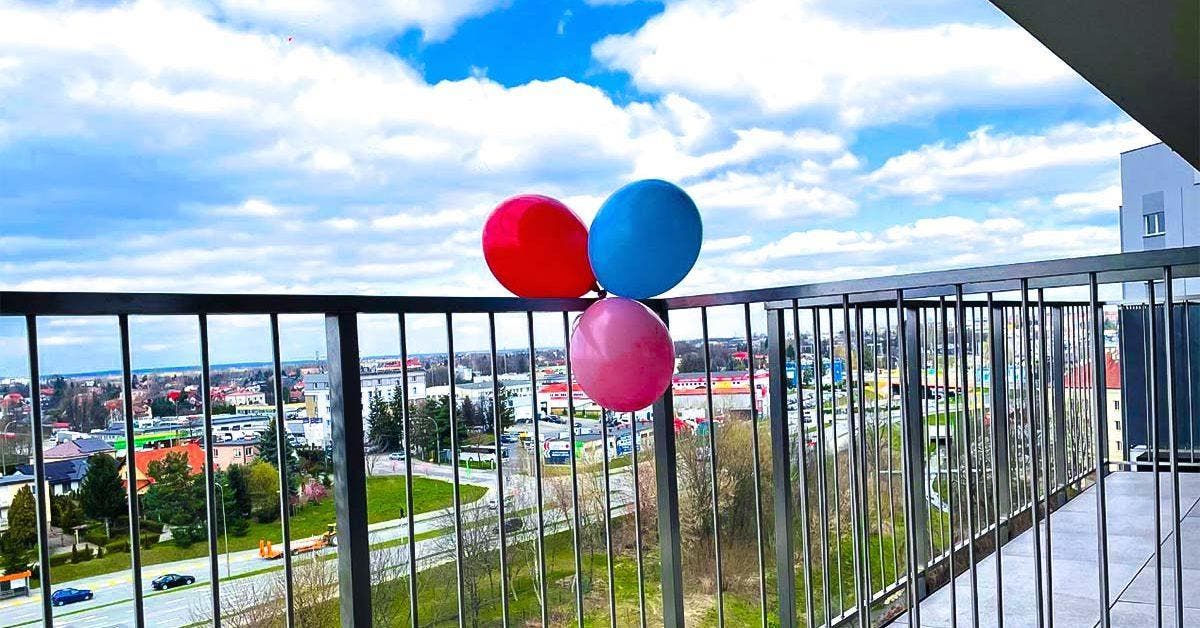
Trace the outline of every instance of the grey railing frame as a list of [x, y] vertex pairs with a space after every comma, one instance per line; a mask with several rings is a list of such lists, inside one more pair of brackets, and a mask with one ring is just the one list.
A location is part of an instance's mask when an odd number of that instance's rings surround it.
[[[984, 267], [650, 300], [645, 303], [666, 323], [671, 310], [703, 308], [760, 303], [768, 310], [771, 442], [773, 455], [775, 564], [781, 626], [796, 626], [796, 596], [793, 489], [790, 478], [792, 442], [785, 403], [786, 311], [818, 307], [842, 310], [844, 343], [863, 345], [861, 308], [880, 308], [898, 312], [902, 402], [902, 454], [908, 538], [907, 573], [879, 592], [870, 592], [866, 558], [855, 558], [857, 607], [823, 621], [866, 623], [870, 604], [900, 589], [906, 589], [911, 621], [926, 594], [926, 568], [953, 558], [961, 547], [953, 542], [948, 555], [929, 557], [929, 531], [926, 527], [925, 471], [922, 465], [921, 381], [922, 310], [938, 306], [934, 298], [954, 298], [959, 328], [963, 327], [963, 302], [986, 313], [991, 331], [993, 374], [1006, 372], [1006, 357], [996, 341], [997, 323], [1006, 319], [1008, 306], [992, 299], [993, 293], [1020, 291], [1026, 357], [1030, 356], [1028, 291], [1067, 286], [1088, 286], [1088, 322], [1094, 382], [1094, 457], [1100, 557], [1106, 556], [1104, 519], [1106, 459], [1102, 311], [1097, 288], [1100, 283], [1166, 280], [1167, 312], [1172, 299], [1170, 279], [1200, 275], [1200, 247], [1183, 248]], [[26, 320], [35, 422], [41, 422], [36, 318], [48, 316], [117, 316], [121, 333], [125, 429], [130, 452], [133, 442], [129, 316], [170, 315], [269, 315], [272, 323], [277, 423], [280, 452], [284, 445], [277, 317], [282, 314], [323, 314], [329, 359], [337, 520], [340, 611], [344, 625], [366, 626], [371, 624], [371, 577], [366, 514], [365, 467], [357, 318], [358, 314], [445, 314], [453, 360], [453, 314], [525, 313], [529, 320], [531, 369], [534, 365], [533, 312], [582, 312], [592, 299], [522, 299], [495, 297], [345, 296], [289, 295], [54, 293], [0, 291], [0, 316], [23, 316]], [[674, 626], [684, 623], [683, 585], [673, 401], [670, 389], [653, 406], [663, 623]], [[1005, 479], [994, 483], [995, 521], [981, 531], [972, 528], [962, 547], [971, 553], [978, 536], [994, 534], [998, 542], [1007, 537], [1006, 525], [1012, 521], [1010, 483]], [[847, 399], [853, 444], [851, 490], [857, 497], [865, 491], [858, 478], [866, 464], [853, 431], [856, 410], [860, 427], [866, 411]], [[1008, 417], [992, 417], [993, 460], [1009, 454]], [[1062, 410], [1065, 391], [1056, 388], [1052, 407], [1041, 407], [1054, 421], [1054, 438], [1061, 443], [1066, 434]], [[1179, 508], [1174, 402], [1169, 409], [1173, 506]], [[50, 573], [46, 540], [49, 522], [38, 507], [39, 559], [44, 579]], [[1063, 325], [1062, 305], [1038, 300], [1038, 307], [1050, 310], [1053, 342], [1061, 348]], [[141, 571], [137, 524], [131, 525], [133, 582], [140, 583]], [[852, 512], [855, 548], [864, 540], [865, 511], [856, 503]], [[144, 625], [141, 587], [135, 583], [134, 622]], [[1003, 387], [992, 387], [992, 408], [1009, 407]], [[44, 461], [39, 447], [33, 448], [38, 485], [44, 482]], [[281, 474], [281, 513], [287, 521], [287, 474]], [[130, 481], [130, 518], [135, 523], [138, 515], [135, 483]], [[1052, 377], [1061, 383], [1062, 356], [1051, 355]], [[53, 623], [48, 594], [42, 596], [45, 625]], [[213, 510], [212, 473], [206, 473], [206, 501]], [[209, 512], [209, 549], [215, 548], [215, 520]], [[861, 364], [857, 373], [846, 372], [847, 381], [863, 386]], [[1165, 394], [1170, 402], [1178, 392], [1168, 376]], [[213, 583], [214, 615], [220, 616], [218, 587]], [[1037, 484], [1028, 511], [1037, 519]], [[538, 533], [544, 532], [539, 481]], [[1100, 569], [1100, 587], [1108, 592], [1107, 569]], [[1166, 321], [1167, 344], [1175, 342], [1169, 315]], [[851, 338], [851, 307], [855, 308], [856, 341]], [[1178, 521], [1175, 517], [1175, 551], [1179, 570]], [[544, 549], [539, 547], [539, 570], [545, 574]], [[1058, 487], [1079, 478], [1055, 477]], [[1102, 625], [1108, 625], [1108, 610], [1103, 601]], [[1176, 579], [1175, 602], [1179, 606], [1180, 584]], [[292, 622], [290, 594], [285, 615]], [[1059, 451], [1054, 466], [1065, 468]], [[721, 547], [718, 536], [716, 554], [719, 569]], [[1174, 367], [1168, 350], [1167, 372]], [[206, 425], [212, 422], [205, 403]]]

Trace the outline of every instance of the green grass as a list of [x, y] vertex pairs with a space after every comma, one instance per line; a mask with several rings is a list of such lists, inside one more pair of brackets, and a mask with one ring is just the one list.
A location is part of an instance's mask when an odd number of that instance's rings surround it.
[[[401, 507], [406, 505], [404, 476], [375, 476], [367, 479], [368, 511], [368, 524], [398, 518]], [[76, 579], [130, 569], [130, 555], [126, 553], [111, 553], [99, 558], [76, 564], [70, 563], [50, 568], [53, 582], [68, 582]], [[327, 525], [335, 520], [334, 500], [330, 498], [318, 504], [301, 507], [290, 519], [293, 540], [324, 533]], [[452, 506], [453, 485], [444, 481], [425, 478], [413, 478], [414, 515]], [[207, 556], [207, 543], [196, 543], [184, 548], [167, 541], [142, 550], [142, 566], [159, 564]], [[239, 551], [257, 548], [259, 539], [266, 539], [278, 543], [281, 536], [280, 522], [261, 523], [252, 520], [245, 536], [229, 536], [228, 551]], [[486, 488], [463, 484], [459, 486], [464, 504], [480, 499], [486, 492]], [[223, 552], [227, 551], [223, 534], [218, 539], [218, 550]]]

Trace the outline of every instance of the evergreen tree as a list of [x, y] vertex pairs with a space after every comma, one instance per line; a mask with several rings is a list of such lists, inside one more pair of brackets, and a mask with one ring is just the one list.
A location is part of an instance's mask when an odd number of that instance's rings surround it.
[[402, 386], [398, 385], [393, 390], [389, 400], [385, 400], [380, 392], [373, 392], [370, 396], [368, 412], [368, 423], [370, 442], [376, 446], [389, 451], [397, 450], [403, 447], [403, 427], [404, 405], [403, 390]]
[[116, 461], [110, 456], [103, 454], [95, 454], [89, 458], [88, 470], [81, 484], [80, 493], [80, 503], [87, 518], [105, 521], [106, 536], [111, 536], [111, 524], [113, 520], [127, 513], [128, 504], [126, 492], [118, 473]]
[[31, 489], [24, 485], [14, 496], [9, 509], [8, 518], [9, 529], [0, 537], [0, 562], [5, 574], [24, 572], [28, 567], [28, 557], [31, 549], [37, 545], [37, 535], [36, 504]]
[[186, 454], [182, 453], [171, 453], [162, 459], [151, 462], [148, 466], [148, 475], [155, 480], [143, 499], [145, 516], [171, 526], [173, 540], [183, 548], [206, 537], [205, 530], [206, 505], [202, 475], [192, 476]]
[[226, 517], [232, 511], [240, 517], [248, 517], [252, 511], [252, 507], [245, 470], [242, 465], [234, 464], [229, 467], [224, 475], [226, 489], [228, 493], [227, 497], [228, 502]]

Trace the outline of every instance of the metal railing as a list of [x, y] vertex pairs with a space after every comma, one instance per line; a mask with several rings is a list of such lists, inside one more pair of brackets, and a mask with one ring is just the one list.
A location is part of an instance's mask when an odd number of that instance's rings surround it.
[[[604, 576], [602, 620], [680, 626], [695, 620], [697, 604], [716, 625], [743, 623], [747, 606], [763, 626], [884, 625], [903, 612], [909, 625], [920, 625], [921, 601], [962, 574], [969, 579], [973, 623], [979, 622], [977, 564], [992, 554], [997, 584], [1003, 577], [1001, 548], [1010, 538], [1043, 522], [1046, 554], [1054, 539], [1049, 514], [1090, 486], [1097, 503], [1098, 610], [1106, 627], [1109, 610], [1105, 476], [1115, 469], [1137, 467], [1139, 461], [1110, 452], [1105, 390], [1105, 304], [1100, 301], [1100, 286], [1128, 282], [1158, 283], [1165, 312], [1175, 309], [1172, 278], [1200, 276], [1200, 247], [1183, 248], [653, 300], [646, 302], [666, 323], [698, 316], [705, 381], [701, 421], [682, 429], [670, 390], [653, 405], [652, 456], [644, 458], [635, 426], [629, 486], [614, 501], [616, 470], [606, 444], [602, 461]], [[358, 322], [359, 314], [396, 315], [403, 381], [408, 382], [409, 316], [444, 315], [449, 396], [453, 552], [439, 552], [438, 565], [453, 556], [455, 615], [425, 617], [413, 496], [412, 403], [404, 399], [405, 569], [408, 625], [530, 621], [584, 625], [587, 598], [581, 478], [593, 478], [570, 457], [570, 514], [548, 513], [543, 456], [532, 456], [533, 505], [518, 514], [533, 530], [509, 534], [500, 403], [492, 403], [492, 434], [497, 448], [495, 543], [487, 551], [500, 590], [493, 613], [468, 604], [475, 560], [464, 547], [477, 522], [461, 493], [455, 376], [455, 316], [486, 314], [494, 399], [499, 399], [496, 315], [525, 316], [532, 388], [533, 442], [540, 443], [535, 314], [560, 313], [568, 352], [571, 315], [592, 301], [493, 298], [57, 293], [0, 292], [0, 315], [25, 317], [33, 425], [43, 424], [38, 335], [39, 316], [116, 316], [120, 333], [125, 441], [131, 452], [135, 442], [129, 316], [192, 315], [199, 325], [201, 387], [210, 390], [209, 315], [269, 315], [278, 460], [286, 450], [279, 315], [323, 314], [331, 395], [333, 487], [337, 523], [336, 596], [344, 625], [383, 623], [372, 611], [372, 590], [381, 584], [372, 568]], [[1180, 374], [1179, 320], [1168, 315], [1145, 335], [1149, 347], [1164, 345], [1164, 360], [1149, 359], [1150, 415], [1165, 422], [1169, 438], [1164, 449], [1154, 429], [1144, 451], [1156, 452], [1147, 465], [1159, 474], [1158, 452], [1165, 453], [1173, 485], [1176, 618], [1182, 621], [1177, 425], [1200, 417], [1178, 412], [1177, 397], [1197, 390], [1192, 336], [1181, 350], [1188, 371]], [[741, 322], [726, 339], [745, 346], [749, 381], [747, 414], [715, 406], [710, 316]], [[207, 539], [212, 623], [238, 610], [222, 606], [213, 451], [212, 403], [203, 395]], [[300, 609], [295, 593], [287, 465], [279, 464], [279, 497], [284, 552], [282, 621], [295, 626]], [[54, 625], [48, 514], [37, 508], [42, 622]], [[537, 607], [533, 617], [514, 617], [514, 552], [532, 544], [529, 576]], [[550, 585], [561, 565], [549, 562], [562, 530], [569, 531], [569, 612], [552, 606], [562, 598]], [[133, 622], [145, 625], [139, 525], [130, 524]], [[1038, 617], [1053, 619], [1054, 563], [1035, 560]], [[618, 594], [616, 564], [631, 564], [636, 574], [636, 600]], [[572, 452], [577, 448], [571, 373], [567, 365], [567, 428]], [[45, 483], [41, 438], [35, 437], [33, 465], [38, 487]], [[761, 389], [755, 372], [758, 350], [766, 351], [768, 382]], [[129, 521], [140, 521], [136, 485], [128, 483]], [[632, 548], [615, 540], [616, 529], [627, 530], [632, 516]], [[765, 311], [765, 340], [753, 327]], [[1035, 552], [1041, 556], [1042, 534], [1034, 534]]]

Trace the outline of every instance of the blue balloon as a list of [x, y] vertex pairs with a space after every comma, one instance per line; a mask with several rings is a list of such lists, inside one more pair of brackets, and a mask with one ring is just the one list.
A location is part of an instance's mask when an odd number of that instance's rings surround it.
[[651, 298], [673, 288], [686, 276], [697, 260], [702, 243], [702, 226], [700, 214], [693, 200], [679, 187], [663, 180], [642, 180], [623, 186], [606, 200], [593, 220], [589, 230], [588, 251], [592, 269], [601, 287], [616, 295], [637, 299]]

